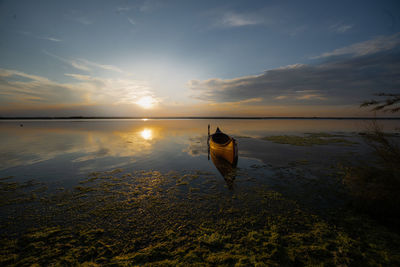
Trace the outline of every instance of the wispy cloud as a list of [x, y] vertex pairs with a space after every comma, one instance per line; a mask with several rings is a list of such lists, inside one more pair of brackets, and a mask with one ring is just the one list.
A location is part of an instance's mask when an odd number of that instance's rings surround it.
[[94, 23], [94, 20], [89, 17], [88, 13], [81, 10], [75, 9], [76, 10], [71, 10], [65, 15], [67, 19], [79, 23], [83, 25], [90, 25]]
[[162, 7], [164, 3], [163, 1], [157, 0], [145, 0], [141, 6], [140, 6], [139, 10], [142, 12], [150, 12], [158, 9]]
[[136, 103], [138, 99], [142, 97], [147, 96], [151, 97], [159, 102], [161, 101], [155, 96], [147, 82], [131, 79], [112, 79], [93, 76], [88, 75], [74, 74], [64, 74], [80, 82], [79, 85], [89, 91], [91, 92], [90, 96], [91, 102], [99, 103], [124, 104], [129, 104]]
[[4, 69], [0, 69], [0, 102], [10, 104], [34, 104], [38, 105], [87, 104], [134, 104], [140, 97], [149, 96], [158, 102], [162, 101], [154, 95], [152, 88], [146, 82], [132, 79], [115, 79], [98, 77], [89, 75], [75, 74], [64, 74], [76, 80], [68, 83], [61, 83], [50, 80], [45, 77], [29, 74], [15, 70]]
[[134, 20], [132, 18], [128, 17], [127, 16], [127, 20], [128, 20], [130, 24], [135, 25], [136, 24]]
[[5, 103], [33, 103], [42, 104], [65, 103], [79, 103], [81, 100], [80, 95], [76, 93], [75, 89], [67, 84], [62, 84], [54, 82], [44, 77], [24, 73], [16, 70], [0, 69], [0, 75], [2, 78], [0, 81], [0, 93], [2, 95], [1, 101]]
[[312, 57], [312, 59], [324, 58], [328, 57], [345, 55], [358, 56], [363, 56], [393, 49], [394, 48], [400, 46], [400, 32], [392, 35], [386, 36], [379, 36], [373, 39], [362, 42], [356, 43], [349, 46], [344, 47], [336, 49], [330, 52], [326, 52], [320, 55]]
[[[238, 101], [224, 102], [223, 103], [223, 104], [233, 106], [244, 105], [254, 103], [262, 102], [263, 100], [263, 98], [259, 97], [254, 97], [256, 98], [251, 98], [243, 100]], [[218, 103], [214, 102], [213, 103], [209, 103], [210, 106], [216, 105], [220, 105], [222, 103]]]
[[132, 10], [134, 8], [130, 6], [120, 6], [116, 8], [116, 12], [119, 14], [126, 16], [127, 19], [130, 24], [135, 25], [136, 25], [136, 24], [135, 20], [128, 15], [128, 12]]
[[246, 10], [237, 8], [224, 6], [211, 9], [203, 13], [204, 18], [209, 21], [207, 29], [230, 29], [243, 28], [255, 26], [268, 28], [272, 31], [277, 32], [293, 36], [297, 36], [309, 30], [309, 25], [303, 18], [299, 18], [298, 13], [294, 10], [289, 10], [281, 5], [279, 5], [272, 3], [267, 3], [262, 7], [251, 9], [246, 9]]
[[286, 95], [281, 95], [274, 97], [274, 99], [279, 100], [296, 100], [294, 99], [301, 100], [328, 100], [328, 98], [324, 96], [317, 90], [299, 90], [297, 91], [288, 91], [287, 90]]
[[24, 35], [33, 37], [37, 39], [48, 40], [48, 41], [57, 42], [61, 42], [62, 40], [58, 38], [51, 36], [46, 35], [48, 36], [46, 36], [34, 34], [30, 32], [22, 31], [21, 32], [17, 32]]
[[93, 24], [93, 20], [90, 19], [86, 17], [81, 16], [83, 17], [74, 17], [73, 20], [81, 24], [85, 25], [89, 25]]
[[334, 24], [329, 27], [330, 30], [335, 32], [338, 33], [344, 33], [353, 28], [354, 25], [350, 24], [345, 24], [340, 22], [335, 24]]
[[127, 12], [131, 10], [131, 7], [125, 6], [120, 6], [116, 8], [116, 10], [118, 13]]
[[44, 53], [65, 63], [70, 65], [75, 68], [84, 71], [90, 71], [96, 68], [111, 71], [122, 73], [124, 73], [124, 71], [117, 67], [112, 65], [96, 63], [85, 59], [67, 59], [53, 54], [45, 50], [43, 50]]
[[296, 98], [300, 100], [309, 100], [313, 99], [322, 100], [327, 100], [327, 97], [325, 97], [320, 94], [304, 94], [306, 95], [297, 96]]
[[83, 64], [77, 60], [67, 59], [53, 54], [45, 50], [42, 51], [45, 53], [45, 54], [57, 59], [77, 69], [84, 71], [89, 71], [91, 70], [87, 65]]
[[243, 26], [254, 25], [262, 23], [262, 20], [258, 18], [253, 15], [247, 14], [241, 14], [233, 12], [230, 12], [223, 14], [221, 18], [217, 21], [217, 26], [224, 27], [239, 27]]
[[301, 26], [296, 26], [292, 28], [288, 27], [290, 28], [285, 31], [291, 36], [293, 36], [291, 37], [297, 36], [305, 32], [308, 28], [308, 26], [306, 25], [299, 25]]
[[51, 41], [56, 42], [60, 42], [63, 40], [53, 37], [38, 37], [38, 38]]
[[29, 79], [30, 80], [34, 80], [40, 82], [49, 82], [49, 78], [48, 80], [47, 78], [35, 75], [27, 74], [26, 73], [14, 70], [4, 69], [0, 69], [0, 77], [5, 78], [15, 76], [17, 76]]
[[78, 59], [76, 60], [85, 66], [89, 67], [98, 68], [106, 70], [111, 71], [122, 73], [124, 72], [124, 71], [117, 67], [113, 65], [103, 64], [98, 63], [94, 62], [84, 59]]

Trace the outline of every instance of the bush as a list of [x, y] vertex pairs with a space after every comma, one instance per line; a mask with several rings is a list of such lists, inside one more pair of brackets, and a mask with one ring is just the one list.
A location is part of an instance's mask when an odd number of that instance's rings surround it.
[[400, 218], [400, 149], [398, 144], [390, 134], [386, 134], [375, 120], [363, 136], [366, 143], [372, 148], [374, 153], [377, 157], [377, 161], [365, 163], [361, 166], [351, 167], [346, 168], [344, 178], [344, 182], [349, 188], [354, 200], [354, 205], [358, 208], [386, 221]]

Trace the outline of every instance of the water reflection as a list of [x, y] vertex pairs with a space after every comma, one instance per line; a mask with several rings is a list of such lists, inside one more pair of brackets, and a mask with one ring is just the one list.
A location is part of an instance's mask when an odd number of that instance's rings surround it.
[[229, 189], [233, 189], [233, 184], [237, 174], [236, 171], [236, 164], [232, 164], [222, 158], [217, 156], [216, 154], [211, 151], [210, 155], [212, 161], [219, 172], [223, 177]]
[[20, 166], [27, 166], [63, 157], [69, 157], [68, 161], [72, 163], [85, 162], [110, 158], [118, 159], [119, 163], [136, 162], [135, 158], [139, 158], [152, 153], [154, 145], [163, 140], [163, 129], [159, 127], [150, 127], [142, 128], [142, 125], [131, 125], [131, 127], [98, 127], [101, 125], [84, 125], [76, 123], [63, 124], [60, 128], [60, 124], [45, 123], [39, 124], [25, 123], [25, 128], [16, 128], [15, 125], [1, 125], [0, 142], [1, 147], [0, 156], [0, 170]]
[[[270, 148], [269, 143], [244, 137], [261, 137], [281, 132], [288, 134], [322, 131], [360, 131], [364, 129], [361, 121], [320, 120], [296, 121], [284, 120], [150, 120], [103, 120], [55, 121], [0, 121], [0, 177], [10, 175], [21, 176], [27, 179], [47, 177], [54, 179], [61, 177], [75, 177], [83, 173], [106, 170], [118, 167], [122, 168], [164, 170], [197, 169], [211, 171], [215, 171], [215, 167], [207, 159], [207, 125], [222, 125], [225, 131], [240, 139], [242, 149], [241, 153], [251, 158], [265, 158], [265, 151]], [[233, 177], [224, 165], [214, 159], [213, 162], [224, 177]], [[385, 129], [389, 131], [398, 125], [398, 121], [384, 121]], [[285, 154], [280, 151], [268, 150], [273, 157], [278, 159]], [[243, 168], [247, 161], [242, 161], [239, 168]], [[246, 154], [246, 150], [251, 150], [252, 154]]]
[[186, 150], [193, 141], [189, 140], [205, 130], [197, 121], [151, 120], [146, 121], [138, 120], [95, 120], [83, 121], [23, 121], [24, 127], [20, 127], [21, 121], [14, 121], [0, 122], [0, 177], [12, 175], [21, 179], [62, 180], [76, 179], [89, 172], [123, 168], [127, 170], [150, 169], [163, 171], [187, 169], [200, 169], [211, 172], [212, 168], [206, 159], [206, 155], [198, 154], [196, 157]]
[[140, 133], [143, 139], [147, 140], [151, 140], [152, 138], [152, 130], [150, 129], [145, 128], [147, 129], [142, 129], [144, 130], [140, 132], [142, 133]]
[[193, 157], [196, 157], [202, 155], [207, 155], [208, 148], [207, 135], [201, 135], [199, 136], [190, 137], [186, 140], [184, 140], [186, 147], [181, 151], [188, 154]]

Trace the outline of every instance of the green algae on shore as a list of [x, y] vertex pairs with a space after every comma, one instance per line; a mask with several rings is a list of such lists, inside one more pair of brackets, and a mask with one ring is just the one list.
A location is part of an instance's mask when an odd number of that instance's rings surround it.
[[24, 202], [10, 201], [2, 202], [1, 213], [5, 215], [1, 217], [0, 264], [14, 266], [37, 264], [42, 265], [85, 265], [89, 266], [104, 265], [125, 266], [134, 265], [185, 266], [189, 265], [226, 266], [337, 265], [400, 265], [400, 239], [398, 235], [366, 218], [344, 210], [332, 210], [330, 215], [325, 217], [308, 210], [297, 202], [253, 179], [234, 191], [222, 190], [214, 177], [208, 173], [198, 172], [172, 172], [164, 174], [157, 171], [139, 171], [127, 174], [120, 170], [116, 171], [92, 174], [78, 186], [72, 189], [52, 192], [43, 189], [38, 191], [35, 199], [28, 198], [40, 185], [35, 183], [1, 182], [0, 189], [12, 199], [24, 198]]
[[305, 133], [305, 136], [289, 135], [279, 135], [267, 136], [260, 139], [265, 140], [280, 144], [286, 144], [298, 146], [326, 145], [333, 144], [339, 145], [350, 146], [358, 143], [342, 138], [347, 136], [341, 135], [337, 135], [326, 133], [320, 133]]

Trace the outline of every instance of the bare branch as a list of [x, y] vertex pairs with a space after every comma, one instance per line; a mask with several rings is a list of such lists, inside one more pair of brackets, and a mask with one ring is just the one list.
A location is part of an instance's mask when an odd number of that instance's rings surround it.
[[366, 101], [361, 104], [360, 107], [366, 107], [372, 105], [378, 104], [379, 102], [375, 100], [370, 100], [372, 101]]
[[368, 107], [372, 106], [374, 107], [370, 110], [373, 111], [377, 111], [381, 110], [384, 112], [390, 112], [394, 113], [400, 111], [400, 94], [398, 94], [376, 93], [378, 94], [374, 94], [375, 96], [382, 97], [386, 97], [386, 99], [365, 101], [359, 106], [362, 107]]

